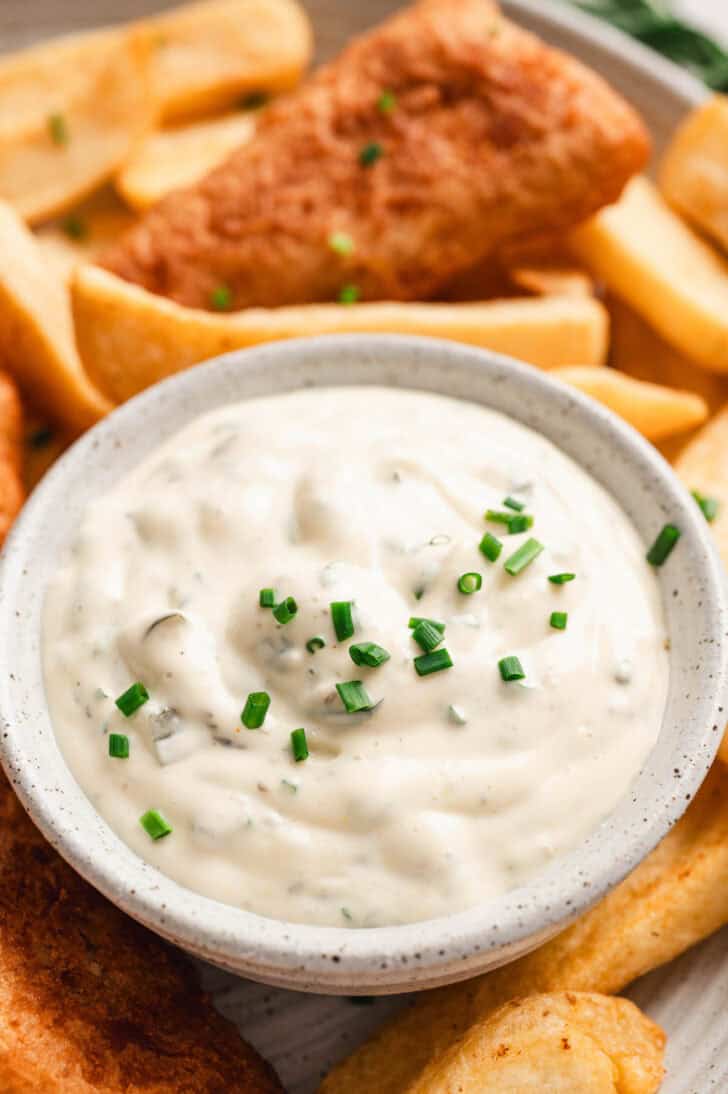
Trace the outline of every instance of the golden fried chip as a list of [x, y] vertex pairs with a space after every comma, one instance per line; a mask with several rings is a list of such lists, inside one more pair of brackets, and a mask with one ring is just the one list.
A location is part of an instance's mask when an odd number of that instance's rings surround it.
[[238, 112], [220, 117], [161, 130], [148, 136], [127, 161], [116, 178], [116, 187], [126, 202], [135, 209], [146, 209], [174, 189], [193, 184], [224, 160], [235, 149], [249, 141], [255, 130], [255, 117], [253, 112]]
[[659, 184], [664, 196], [675, 209], [728, 250], [728, 96], [716, 95], [690, 113], [676, 131], [664, 156], [659, 170]]
[[570, 238], [575, 253], [593, 273], [651, 323], [663, 337], [702, 367], [717, 372], [728, 372], [728, 262], [699, 237], [672, 211], [651, 182], [644, 178], [635, 178], [627, 186], [619, 202], [605, 208], [575, 231]]
[[68, 282], [76, 265], [92, 262], [134, 222], [135, 215], [120, 199], [111, 186], [105, 186], [63, 216], [36, 229], [34, 234], [40, 249], [45, 257], [53, 266], [63, 281]]
[[505, 1004], [469, 1030], [465, 1037], [431, 1064], [410, 1089], [411, 1094], [516, 1094], [532, 1091], [557, 1091], [561, 1094], [653, 1094], [659, 1089], [664, 1073], [662, 1060], [665, 1038], [662, 1030], [625, 999], [589, 994], [562, 992], [515, 999]]
[[637, 380], [612, 368], [594, 368], [583, 366], [573, 366], [553, 370], [553, 375], [574, 386], [606, 406], [628, 422], [650, 440], [657, 441], [700, 425], [708, 416], [708, 406], [702, 397], [691, 392]]
[[312, 49], [311, 28], [303, 8], [293, 0], [204, 0], [182, 6], [144, 22], [143, 26], [150, 32], [154, 50], [152, 73], [154, 95], [165, 121], [211, 113], [237, 103], [248, 95], [289, 89], [297, 83], [309, 62]]
[[253, 309], [222, 315], [188, 308], [151, 293], [100, 268], [91, 266], [79, 268], [74, 275], [72, 298], [78, 347], [93, 379], [112, 400], [121, 401], [165, 377], [221, 353], [274, 340], [298, 336], [357, 331], [426, 334], [485, 347], [520, 358], [545, 368], [577, 362], [598, 365], [606, 358], [607, 316], [599, 302], [588, 298], [568, 297], [528, 298], [472, 304], [421, 304], [391, 303], [351, 305], [308, 305], [270, 309]]
[[0, 198], [10, 203], [23, 218], [32, 223], [54, 216], [75, 204], [117, 170], [135, 144], [154, 122], [155, 110], [148, 79], [149, 37], [137, 30], [105, 30], [58, 39], [0, 58], [0, 101], [3, 105], [0, 120]]
[[22, 409], [17, 389], [11, 378], [0, 372], [0, 544], [1, 546], [13, 521], [21, 507], [24, 499], [21, 471], [22, 447]]
[[76, 351], [67, 290], [52, 268], [45, 262], [33, 236], [10, 206], [0, 202], [0, 359], [22, 389], [27, 391], [49, 418], [76, 433], [92, 424], [107, 412], [112, 406], [93, 386], [84, 372]]
[[393, 1020], [329, 1074], [319, 1090], [323, 1094], [413, 1094], [426, 1069], [509, 999], [541, 992], [569, 990], [614, 993], [644, 973], [672, 959], [728, 922], [728, 767], [718, 761], [688, 811], [650, 856], [602, 901], [554, 939], [515, 962], [473, 980], [423, 994], [414, 1006]]

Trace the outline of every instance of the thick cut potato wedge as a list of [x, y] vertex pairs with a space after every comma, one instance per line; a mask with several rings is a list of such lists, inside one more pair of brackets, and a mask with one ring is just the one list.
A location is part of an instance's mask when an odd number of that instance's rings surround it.
[[149, 84], [149, 37], [141, 31], [98, 31], [60, 39], [0, 59], [0, 198], [10, 203], [25, 220], [35, 223], [58, 214], [79, 201], [118, 169], [138, 140], [153, 124], [155, 111]]
[[600, 365], [606, 355], [607, 327], [606, 313], [598, 302], [589, 298], [551, 297], [456, 305], [391, 303], [352, 305], [310, 305], [272, 309], [252, 309], [223, 316], [186, 308], [125, 281], [98, 267], [80, 267], [73, 276], [72, 297], [78, 347], [95, 383], [114, 401], [121, 401], [161, 379], [201, 361], [233, 349], [296, 336], [358, 331], [427, 334], [485, 347], [521, 358], [543, 368], [578, 362]]
[[76, 265], [93, 262], [106, 249], [134, 222], [135, 214], [120, 200], [112, 186], [106, 186], [96, 192], [88, 199], [75, 207], [64, 216], [41, 226], [35, 230], [35, 237], [42, 253], [57, 271], [63, 281], [68, 282]]
[[662, 1060], [665, 1038], [663, 1031], [641, 1013], [634, 1004], [624, 999], [584, 993], [560, 992], [511, 1000], [469, 1031], [465, 1038], [433, 1063], [411, 1089], [412, 1094], [524, 1094], [537, 1091], [557, 1091], [561, 1094], [656, 1094], [664, 1075]]
[[311, 29], [303, 8], [293, 0], [204, 0], [186, 5], [144, 22], [143, 26], [150, 31], [154, 50], [153, 67], [154, 95], [165, 121], [209, 114], [234, 104], [248, 93], [272, 92], [289, 89], [297, 83], [309, 62], [312, 49]]
[[683, 818], [644, 862], [602, 901], [554, 939], [511, 964], [473, 980], [422, 994], [416, 1005], [395, 1018], [328, 1075], [320, 1087], [320, 1094], [410, 1094], [422, 1090], [417, 1084], [445, 1053], [453, 1052], [461, 1038], [468, 1038], [506, 1000], [539, 992], [576, 991], [615, 993], [644, 973], [668, 961], [728, 922], [728, 767], [718, 761]]
[[22, 479], [23, 423], [23, 414], [19, 395], [16, 386], [10, 377], [0, 371], [0, 547], [14, 519], [21, 507], [24, 499], [24, 492]]
[[10, 206], [0, 202], [0, 360], [19, 385], [53, 421], [75, 433], [88, 427], [111, 409], [111, 405], [93, 386], [84, 372], [76, 350], [69, 302], [66, 287], [44, 259], [33, 236]]
[[676, 132], [663, 158], [659, 173], [659, 185], [667, 201], [684, 216], [728, 251], [728, 96], [715, 96], [690, 114]]
[[624, 299], [651, 323], [663, 337], [704, 368], [718, 372], [728, 372], [728, 264], [674, 214], [654, 186], [646, 178], [636, 178], [629, 183], [619, 202], [604, 209], [572, 234], [571, 241], [577, 256], [615, 293]]
[[691, 392], [638, 380], [610, 368], [596, 368], [581, 366], [554, 369], [553, 374], [605, 405], [632, 425], [648, 439], [658, 441], [702, 424], [708, 416], [708, 406], [702, 397]]
[[137, 148], [116, 177], [116, 187], [126, 202], [135, 209], [144, 210], [174, 189], [193, 184], [224, 160], [233, 150], [249, 141], [255, 130], [254, 112], [239, 112], [221, 117], [166, 129], [152, 134]]

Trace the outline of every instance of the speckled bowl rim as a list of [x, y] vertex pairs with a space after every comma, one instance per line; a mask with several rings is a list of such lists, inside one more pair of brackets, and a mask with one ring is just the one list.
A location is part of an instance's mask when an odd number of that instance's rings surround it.
[[[458, 344], [408, 336], [343, 335], [281, 342], [236, 352], [173, 377], [137, 396], [87, 433], [55, 464], [28, 502], [7, 543], [0, 579], [0, 709], [2, 713], [2, 762], [28, 812], [54, 846], [88, 880], [128, 913], [190, 952], [253, 978], [291, 988], [339, 993], [412, 990], [466, 977], [535, 946], [605, 893], [654, 847], [684, 810], [707, 771], [721, 737], [726, 693], [727, 621], [723, 571], [700, 511], [660, 455], [627, 425], [592, 400], [536, 369], [496, 354]], [[465, 912], [408, 926], [361, 929], [307, 926], [268, 919], [207, 899], [169, 880], [119, 841], [83, 795], [57, 749], [43, 695], [37, 695], [41, 591], [31, 575], [38, 566], [49, 565], [45, 537], [49, 524], [75, 491], [87, 499], [104, 492], [119, 475], [192, 417], [225, 402], [312, 385], [323, 385], [374, 383], [436, 391], [489, 404], [540, 430], [589, 468], [573, 437], [584, 436], [596, 461], [595, 478], [628, 478], [640, 500], [631, 513], [638, 525], [642, 511], [649, 512], [652, 535], [668, 517], [682, 528], [680, 547], [658, 574], [671, 635], [693, 626], [699, 636], [700, 658], [686, 657], [672, 673], [670, 708], [678, 674], [688, 680], [697, 697], [669, 756], [656, 760], [667, 734], [666, 722], [655, 750], [624, 801], [587, 841], [526, 884], [495, 901]], [[617, 491], [605, 484], [630, 513]]]

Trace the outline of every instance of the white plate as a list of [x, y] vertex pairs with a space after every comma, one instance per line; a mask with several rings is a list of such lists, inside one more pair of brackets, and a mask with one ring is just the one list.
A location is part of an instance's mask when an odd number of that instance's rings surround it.
[[[310, 1094], [329, 1065], [344, 1055], [406, 1001], [404, 997], [379, 999], [370, 1005], [355, 1004], [344, 999], [303, 995], [264, 987], [204, 966], [201, 974], [217, 1005], [274, 1064], [291, 1094]], [[668, 1075], [661, 1094], [710, 1094], [728, 1091], [728, 928], [666, 968], [644, 978], [627, 993], [668, 1031]], [[682, 115], [705, 96], [702, 87], [688, 75], [609, 28], [570, 10], [558, 0], [504, 0], [504, 7], [521, 22], [555, 44], [571, 51], [603, 74], [637, 106], [651, 129], [657, 150], [662, 147]], [[0, 50], [35, 38], [120, 17], [133, 17], [171, 4], [167, 0], [36, 0], [31, 15], [27, 0], [0, 0]], [[351, 34], [380, 19], [398, 5], [394, 0], [303, 0], [315, 19], [319, 57], [330, 56]]]

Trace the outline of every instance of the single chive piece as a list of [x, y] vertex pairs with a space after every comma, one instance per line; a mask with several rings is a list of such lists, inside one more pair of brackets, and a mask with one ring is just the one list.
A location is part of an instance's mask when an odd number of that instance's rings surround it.
[[67, 123], [65, 117], [59, 113], [54, 113], [49, 116], [47, 121], [49, 133], [53, 143], [59, 146], [66, 146], [69, 142], [70, 136]]
[[227, 285], [219, 285], [212, 290], [209, 295], [209, 303], [212, 309], [218, 311], [225, 311], [229, 309], [232, 299], [232, 291]]
[[562, 585], [574, 580], [576, 576], [575, 573], [569, 572], [563, 572], [548, 576], [548, 581], [553, 584], [558, 585]]
[[345, 256], [352, 254], [354, 250], [354, 242], [351, 236], [341, 231], [337, 231], [330, 234], [328, 238], [328, 244], [330, 249], [334, 252], [340, 255]]
[[371, 167], [383, 156], [384, 152], [382, 145], [377, 142], [370, 142], [361, 149], [359, 155], [359, 163], [364, 167]]
[[469, 572], [460, 576], [457, 583], [458, 590], [465, 595], [470, 595], [481, 589], [482, 585], [482, 576], [476, 572]]
[[484, 520], [494, 523], [499, 523], [507, 525], [512, 518], [513, 514], [510, 512], [488, 509], [484, 515]]
[[661, 566], [667, 559], [681, 536], [681, 532], [675, 525], [668, 523], [663, 527], [646, 556], [647, 560], [652, 566], [657, 567]]
[[353, 601], [343, 601], [341, 602], [331, 602], [330, 607], [331, 615], [335, 633], [338, 641], [344, 641], [353, 636], [355, 630], [352, 613]]
[[555, 629], [561, 630], [565, 630], [567, 626], [568, 616], [568, 612], [553, 611], [550, 616], [550, 626]]
[[506, 561], [504, 567], [507, 573], [512, 576], [516, 576], [535, 560], [540, 554], [544, 548], [540, 542], [533, 538], [529, 538], [526, 542], [521, 545]]
[[451, 657], [446, 647], [422, 654], [414, 659], [415, 670], [419, 676], [426, 676], [453, 666]]
[[62, 228], [65, 234], [70, 238], [74, 240], [80, 240], [86, 237], [88, 230], [87, 223], [79, 216], [73, 213], [66, 216], [62, 222]]
[[525, 678], [525, 673], [518, 657], [514, 656], [507, 656], [498, 661], [498, 665], [502, 679], [506, 682], [517, 681]]
[[467, 716], [464, 710], [461, 706], [454, 704], [450, 704], [448, 707], [448, 714], [450, 721], [454, 724], [461, 726], [467, 724]]
[[373, 701], [370, 697], [361, 681], [350, 681], [345, 683], [336, 684], [336, 688], [342, 701], [347, 713], [354, 713], [371, 710], [375, 705]]
[[357, 666], [363, 665], [374, 668], [377, 667], [390, 659], [390, 653], [378, 644], [371, 642], [364, 642], [351, 645], [349, 649], [349, 653], [352, 660]]
[[408, 625], [409, 629], [415, 629], [421, 622], [426, 622], [437, 629], [443, 634], [446, 628], [445, 623], [423, 617], [416, 617], [410, 617]]
[[305, 729], [299, 728], [291, 731], [291, 744], [293, 756], [296, 762], [301, 762], [308, 758], [309, 754]]
[[246, 728], [251, 729], [257, 729], [262, 726], [271, 703], [271, 697], [266, 691], [249, 693], [243, 710], [241, 714], [241, 721]]
[[277, 622], [283, 625], [288, 623], [295, 618], [298, 610], [298, 606], [296, 601], [293, 596], [288, 596], [280, 603], [273, 608], [272, 613]]
[[710, 523], [714, 521], [718, 513], [720, 505], [719, 500], [716, 498], [704, 495], [698, 490], [692, 490], [691, 494], [700, 508], [706, 520]]
[[326, 646], [326, 639], [322, 636], [312, 636], [306, 643], [306, 649], [313, 654]]
[[272, 588], [262, 588], [259, 593], [259, 606], [265, 608], [271, 608], [275, 607], [275, 590]]
[[496, 561], [500, 555], [503, 547], [503, 543], [488, 531], [483, 537], [479, 545], [479, 549], [486, 559], [492, 562]]
[[412, 631], [412, 637], [423, 650], [427, 653], [435, 649], [443, 641], [444, 633], [434, 626], [427, 620], [422, 620]]
[[125, 735], [121, 734], [111, 733], [108, 740], [108, 753], [110, 757], [115, 758], [125, 759], [129, 757], [130, 751], [129, 738]]
[[125, 717], [130, 717], [142, 706], [149, 700], [149, 694], [145, 686], [140, 682], [135, 682], [121, 695], [115, 700], [115, 704]]
[[294, 783], [284, 778], [281, 781], [281, 785], [285, 787], [290, 793], [295, 794], [297, 793], [299, 788], [298, 784]]
[[140, 819], [140, 823], [147, 833], [153, 840], [157, 840], [170, 834], [173, 830], [171, 826], [158, 810], [152, 809], [143, 814]]
[[260, 91], [254, 91], [245, 95], [240, 101], [240, 108], [246, 110], [254, 110], [259, 109], [266, 105], [269, 100], [269, 96], [266, 92]]
[[519, 513], [511, 515], [507, 523], [508, 530], [509, 534], [517, 534], [525, 531], [533, 527], [534, 519], [531, 515]]
[[338, 303], [348, 305], [356, 303], [360, 298], [361, 292], [358, 285], [349, 283], [343, 286], [340, 291], [338, 297]]
[[502, 504], [508, 508], [520, 513], [525, 507], [525, 502], [520, 501], [512, 496], [510, 495], [504, 499]]
[[389, 114], [397, 107], [397, 99], [395, 94], [390, 90], [384, 90], [380, 95], [377, 101], [377, 109], [382, 114]]

